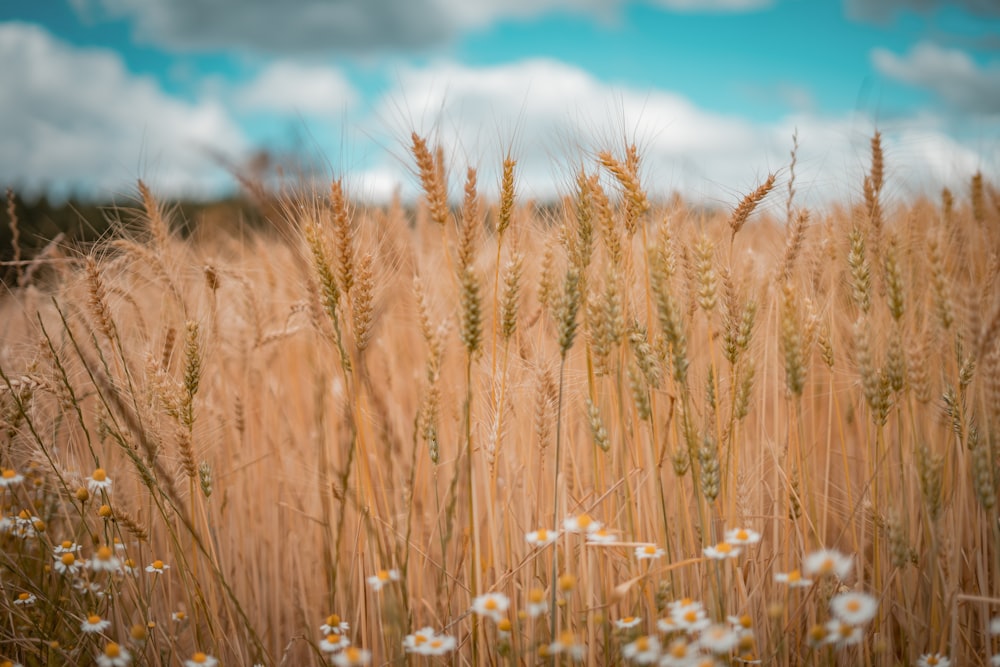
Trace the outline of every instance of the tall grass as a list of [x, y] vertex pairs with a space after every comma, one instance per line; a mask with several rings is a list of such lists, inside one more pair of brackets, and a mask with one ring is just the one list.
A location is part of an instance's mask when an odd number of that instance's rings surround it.
[[997, 513], [998, 435], [1000, 431], [1000, 219], [996, 190], [977, 173], [966, 194], [946, 191], [910, 203], [887, 200], [881, 138], [877, 133], [858, 200], [818, 212], [795, 202], [794, 158], [782, 177], [771, 176], [726, 212], [649, 201], [635, 147], [596, 153], [558, 207], [542, 210], [518, 199], [516, 161], [502, 164], [501, 201], [484, 203], [470, 167], [460, 210], [450, 207], [445, 153], [414, 133], [411, 152], [426, 195], [414, 208], [356, 206], [339, 180], [326, 196], [279, 193], [282, 232], [183, 240], [171, 232], [170, 217], [143, 183], [137, 217], [147, 231], [83, 250], [44, 284], [19, 259], [19, 284], [0, 301], [0, 451], [2, 518], [0, 655], [20, 664], [304, 664], [419, 663], [422, 651], [459, 664], [656, 662], [681, 665], [684, 652], [726, 664], [914, 664], [936, 653], [962, 665], [985, 664], [998, 647], [990, 620], [1000, 614], [1000, 526]]

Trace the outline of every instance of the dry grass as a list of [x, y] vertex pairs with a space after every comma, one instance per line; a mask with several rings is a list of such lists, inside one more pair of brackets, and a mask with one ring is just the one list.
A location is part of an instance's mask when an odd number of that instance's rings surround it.
[[[994, 190], [977, 174], [967, 197], [953, 193], [904, 205], [883, 200], [883, 154], [878, 134], [859, 202], [825, 213], [798, 208], [791, 178], [781, 206], [775, 176], [718, 216], [648, 200], [636, 150], [599, 152], [553, 216], [517, 202], [517, 164], [504, 162], [501, 201], [486, 206], [470, 168], [460, 211], [446, 208], [444, 153], [414, 134], [412, 150], [427, 197], [412, 216], [398, 206], [356, 208], [339, 182], [328, 198], [283, 196], [288, 235], [180, 241], [148, 187], [139, 186], [149, 235], [96, 247], [44, 291], [27, 280], [0, 302], [0, 458], [3, 510], [0, 655], [25, 665], [106, 663], [167, 664], [321, 664], [329, 662], [420, 663], [414, 653], [436, 641], [454, 664], [585, 662], [669, 661], [697, 636], [667, 622], [689, 597], [714, 624], [700, 642], [722, 642], [718, 663], [915, 665], [922, 654], [942, 653], [961, 665], [985, 664], [999, 647], [989, 624], [1000, 612], [1000, 532], [996, 500], [1000, 407], [1000, 215]], [[803, 570], [823, 548], [845, 554], [850, 572], [813, 574], [811, 587], [791, 587], [775, 575]], [[878, 604], [873, 619], [827, 627], [852, 592], [868, 592]], [[738, 527], [761, 535], [735, 558], [725, 557]], [[584, 513], [610, 533], [581, 534]], [[92, 633], [80, 628], [93, 615], [110, 622]], [[346, 636], [359, 651], [331, 650]], [[414, 636], [426, 626], [448, 637]]]

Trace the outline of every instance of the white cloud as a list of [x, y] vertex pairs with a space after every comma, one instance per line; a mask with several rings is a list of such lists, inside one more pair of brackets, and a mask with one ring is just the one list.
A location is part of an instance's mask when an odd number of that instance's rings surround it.
[[[710, 112], [671, 92], [618, 87], [600, 82], [582, 70], [555, 61], [534, 60], [496, 67], [474, 68], [448, 63], [401, 73], [400, 86], [383, 100], [379, 116], [397, 119], [392, 139], [402, 155], [411, 130], [438, 140], [449, 150], [456, 195], [467, 163], [481, 167], [480, 184], [487, 188], [497, 180], [495, 170], [512, 139], [524, 196], [546, 199], [565, 192], [579, 163], [599, 149], [621, 150], [626, 136], [642, 150], [644, 182], [654, 195], [664, 196], [675, 190], [697, 199], [732, 205], [770, 172], [788, 167], [792, 133], [798, 130], [800, 148], [796, 170], [798, 196], [815, 203], [858, 197], [869, 158], [869, 139], [876, 126], [869, 120], [852, 116], [830, 118], [808, 113], [793, 114], [775, 123], [755, 123], [737, 116]], [[905, 196], [965, 181], [977, 168], [998, 175], [998, 164], [983, 164], [981, 153], [948, 136], [940, 119], [929, 116], [882, 124], [889, 162], [890, 192]], [[389, 181], [388, 172], [398, 173], [408, 195], [416, 194], [416, 181], [408, 157], [378, 165], [378, 191]]]
[[0, 180], [27, 191], [46, 190], [61, 194], [80, 192], [107, 196], [121, 191], [142, 176], [161, 192], [204, 194], [217, 191], [224, 177], [206, 155], [206, 150], [220, 150], [228, 154], [243, 150], [245, 139], [220, 105], [211, 102], [192, 104], [167, 96], [152, 79], [129, 74], [118, 55], [104, 49], [79, 49], [57, 40], [37, 25], [11, 22], [0, 25], [0, 88], [5, 92], [0, 98]]
[[914, 46], [906, 56], [899, 56], [885, 49], [874, 49], [871, 55], [872, 61], [877, 70], [883, 74], [904, 83], [929, 90], [957, 108], [966, 111], [993, 114], [1000, 113], [1000, 61], [981, 68], [966, 52], [942, 48], [930, 42], [921, 42]]
[[267, 66], [256, 78], [233, 91], [233, 100], [241, 110], [313, 115], [328, 115], [342, 113], [358, 103], [359, 95], [345, 76], [336, 68], [319, 65], [309, 65], [286, 61], [278, 61]]

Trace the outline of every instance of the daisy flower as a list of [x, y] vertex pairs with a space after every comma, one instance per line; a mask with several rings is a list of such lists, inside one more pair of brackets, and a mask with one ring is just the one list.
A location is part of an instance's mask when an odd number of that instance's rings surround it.
[[813, 581], [812, 579], [803, 578], [800, 569], [794, 569], [786, 573], [774, 573], [774, 580], [779, 583], [786, 583], [790, 588], [801, 587], [808, 587], [812, 585]]
[[387, 583], [392, 582], [399, 581], [401, 577], [399, 571], [394, 569], [389, 570], [380, 570], [374, 575], [367, 578], [367, 583], [372, 587], [373, 591], [380, 591]]
[[332, 657], [332, 662], [339, 667], [350, 667], [370, 664], [371, 659], [371, 652], [367, 650], [354, 647], [350, 647]]
[[166, 569], [169, 569], [170, 566], [166, 564], [161, 560], [157, 559], [145, 568], [146, 572], [151, 573], [159, 574], [163, 574]]
[[457, 641], [454, 637], [446, 635], [439, 635], [430, 627], [426, 627], [412, 634], [408, 635], [404, 638], [404, 649], [408, 652], [416, 653], [422, 655], [443, 655], [454, 650], [457, 646]]
[[612, 543], [617, 541], [617, 535], [614, 533], [604, 528], [600, 528], [587, 534], [587, 542], [590, 543], [603, 544]]
[[618, 629], [629, 629], [635, 627], [640, 623], [642, 619], [638, 617], [630, 616], [625, 617], [614, 621], [615, 625]]
[[748, 545], [758, 543], [761, 539], [761, 534], [753, 530], [742, 528], [737, 528], [725, 532], [724, 540], [732, 545]]
[[53, 553], [56, 555], [60, 555], [64, 553], [72, 553], [76, 554], [80, 552], [80, 545], [70, 540], [65, 540], [53, 548]]
[[70, 574], [74, 575], [78, 573], [81, 567], [81, 563], [77, 560], [75, 554], [68, 552], [56, 557], [53, 567], [59, 574]]
[[341, 617], [337, 614], [331, 614], [320, 627], [320, 630], [323, 635], [336, 634], [345, 634], [349, 629], [349, 623], [341, 620]]
[[536, 547], [543, 547], [553, 543], [558, 537], [558, 531], [543, 529], [539, 529], [526, 534], [526, 541], [530, 544]]
[[107, 546], [101, 546], [97, 551], [94, 557], [88, 563], [88, 567], [92, 570], [96, 572], [104, 571], [109, 572], [118, 572], [121, 568], [121, 562], [114, 554], [111, 548]]
[[509, 618], [505, 617], [497, 621], [497, 633], [499, 638], [505, 640], [509, 640], [512, 633], [512, 624]]
[[90, 614], [81, 624], [81, 630], [86, 633], [96, 633], [101, 632], [108, 628], [111, 624], [110, 620], [102, 619], [98, 614]]
[[403, 641], [403, 647], [406, 652], [412, 652], [423, 653], [422, 647], [435, 636], [435, 632], [433, 628], [429, 627], [424, 627], [405, 637]]
[[14, 604], [17, 605], [29, 606], [34, 604], [37, 600], [37, 598], [34, 594], [26, 592], [21, 592], [18, 596], [14, 601]]
[[658, 630], [663, 633], [668, 634], [677, 631], [681, 629], [673, 618], [669, 617], [657, 619], [656, 625]]
[[810, 647], [815, 648], [827, 643], [830, 639], [830, 630], [826, 625], [816, 624], [811, 627], [807, 636], [807, 642]]
[[864, 639], [864, 630], [859, 626], [850, 624], [838, 619], [832, 619], [826, 623], [827, 636], [825, 641], [832, 644], [837, 648], [859, 644]]
[[347, 647], [351, 644], [350, 640], [346, 635], [333, 633], [328, 633], [323, 640], [320, 641], [319, 646], [320, 650], [326, 653], [334, 653]]
[[739, 635], [731, 628], [725, 625], [719, 624], [714, 624], [705, 628], [701, 633], [699, 637], [699, 645], [716, 654], [722, 655], [730, 653], [739, 643]]
[[96, 657], [96, 662], [99, 667], [127, 667], [131, 662], [131, 656], [129, 652], [118, 644], [114, 642], [109, 642], [105, 647], [104, 652]]
[[11, 469], [2, 469], [0, 472], [0, 488], [7, 488], [20, 483], [24, 480], [24, 476]]
[[185, 661], [185, 667], [216, 667], [218, 664], [218, 660], [212, 656], [199, 651], [193, 654], [192, 658]]
[[678, 629], [684, 630], [690, 632], [699, 632], [712, 624], [702, 603], [688, 599], [683, 600], [674, 602], [669, 605], [670, 617]]
[[509, 606], [510, 602], [508, 597], [501, 593], [487, 593], [475, 598], [472, 605], [472, 611], [480, 616], [488, 617], [497, 622], [503, 618]]
[[689, 667], [698, 656], [698, 648], [697, 643], [690, 642], [682, 637], [670, 642], [662, 656], [659, 664], [664, 667]]
[[129, 574], [134, 575], [138, 574], [139, 570], [133, 558], [126, 558], [122, 563], [122, 568], [125, 573]]
[[186, 613], [183, 611], [172, 612], [171, 616], [172, 620], [176, 622], [184, 622], [187, 618]]
[[916, 663], [917, 667], [951, 667], [952, 663], [951, 659], [948, 657], [939, 653], [929, 654], [930, 653], [921, 655]]
[[87, 485], [88, 491], [92, 494], [96, 494], [100, 491], [110, 489], [112, 481], [107, 475], [106, 471], [102, 468], [97, 468], [87, 480]]
[[548, 651], [550, 655], [565, 653], [571, 657], [574, 661], [583, 661], [586, 656], [586, 645], [578, 642], [572, 632], [568, 631], [564, 631], [557, 640], [548, 645]]
[[721, 560], [729, 558], [735, 558], [739, 556], [741, 552], [741, 548], [736, 546], [727, 541], [723, 541], [713, 546], [703, 549], [704, 555], [710, 559]]
[[853, 567], [853, 559], [835, 550], [824, 549], [807, 555], [803, 565], [803, 572], [807, 575], [833, 575], [842, 580], [846, 579], [850, 574]]
[[532, 619], [548, 612], [548, 602], [542, 589], [536, 588], [530, 590], [528, 594], [528, 606], [527, 613]]
[[633, 661], [639, 664], [651, 664], [659, 660], [661, 649], [661, 645], [658, 639], [654, 636], [648, 636], [644, 635], [627, 644], [622, 647], [622, 654], [625, 659]]
[[868, 623], [876, 615], [878, 608], [878, 601], [874, 596], [863, 592], [845, 592], [837, 595], [831, 599], [830, 604], [831, 611], [839, 620], [852, 625], [862, 625]]
[[655, 544], [646, 544], [635, 547], [635, 557], [641, 560], [648, 559], [654, 560], [661, 557], [665, 554], [665, 550], [656, 546]]
[[602, 526], [601, 522], [594, 520], [589, 514], [584, 513], [577, 516], [566, 518], [563, 523], [564, 529], [570, 532], [579, 533], [590, 533], [599, 530]]

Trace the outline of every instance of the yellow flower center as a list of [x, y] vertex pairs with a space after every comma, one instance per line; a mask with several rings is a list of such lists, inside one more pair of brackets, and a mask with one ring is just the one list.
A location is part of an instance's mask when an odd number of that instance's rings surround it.
[[436, 639], [430, 642], [430, 646], [436, 649], [441, 647], [443, 644], [442, 640], [438, 639]]
[[622, 623], [627, 624], [631, 624], [635, 619], [634, 617], [630, 616], [629, 616], [622, 619]]
[[164, 562], [161, 560], [154, 560], [152, 564], [153, 569], [162, 570], [164, 566]]
[[100, 560], [110, 560], [113, 554], [112, 550], [108, 546], [103, 546], [98, 549], [96, 556]]
[[834, 564], [833, 559], [828, 557], [823, 561], [819, 570], [823, 573], [828, 573], [832, 572], [834, 568]]
[[15, 470], [9, 469], [3, 469], [2, 475], [4, 479], [13, 479], [17, 474]]
[[499, 621], [497, 625], [498, 629], [502, 632], [510, 632], [512, 628], [512, 624], [510, 620], [505, 618]]
[[638, 651], [644, 652], [649, 650], [649, 640], [647, 636], [642, 636], [635, 640], [635, 646]]
[[116, 658], [120, 656], [120, 648], [118, 644], [113, 642], [109, 642], [106, 646], [104, 652], [106, 656], [112, 658]]
[[574, 575], [570, 574], [565, 574], [560, 576], [558, 582], [560, 590], [567, 591], [573, 589], [576, 583], [576, 579]]
[[736, 535], [737, 539], [742, 540], [746, 540], [750, 537], [747, 531], [743, 529], [741, 529], [737, 531]]
[[560, 644], [566, 647], [571, 646], [574, 642], [574, 637], [571, 631], [565, 631], [560, 634], [559, 641]]
[[92, 479], [95, 481], [100, 482], [106, 481], [107, 477], [106, 471], [102, 468], [97, 468], [92, 475]]
[[727, 542], [720, 542], [716, 547], [716, 551], [720, 553], [726, 554], [732, 552], [732, 545]]
[[861, 608], [861, 604], [859, 600], [853, 599], [849, 599], [846, 605], [847, 610], [851, 612], [858, 612]]
[[650, 555], [655, 554], [657, 548], [653, 545], [646, 545], [644, 548], [644, 553]]
[[540, 603], [544, 601], [544, 590], [535, 588], [537, 589], [531, 589], [529, 593], [529, 601], [532, 603]]
[[746, 614], [739, 617], [739, 625], [744, 628], [748, 629], [752, 627], [752, 617]]
[[577, 525], [581, 528], [586, 528], [593, 523], [593, 519], [587, 514], [585, 513], [577, 517]]
[[797, 582], [801, 580], [801, 574], [800, 570], [796, 569], [791, 571], [788, 575], [788, 582]]
[[64, 540], [61, 544], [61, 548], [65, 550], [68, 550], [72, 548], [73, 544], [72, 542], [68, 540]]
[[350, 647], [343, 651], [349, 662], [354, 663], [359, 662], [361, 655], [360, 650], [355, 647]]
[[147, 627], [141, 624], [136, 624], [131, 627], [130, 631], [130, 635], [133, 640], [138, 641], [145, 641], [148, 636]]
[[68, 566], [72, 566], [75, 562], [75, 557], [73, 553], [64, 553], [61, 557], [61, 561], [63, 565]]
[[497, 609], [497, 603], [494, 598], [490, 597], [485, 600], [484, 605], [485, 609], [492, 611]]
[[378, 579], [384, 582], [389, 580], [390, 576], [387, 570], [379, 570], [376, 575]]
[[204, 664], [207, 660], [207, 655], [202, 652], [196, 652], [192, 657], [192, 662], [200, 664]]
[[547, 530], [541, 529], [536, 532], [536, 537], [537, 541], [546, 541], [548, 537]]
[[332, 627], [339, 627], [341, 620], [338, 614], [333, 614], [328, 616], [326, 620], [326, 624]]
[[811, 638], [814, 642], [819, 642], [825, 639], [827, 635], [827, 631], [825, 627], [819, 624], [812, 626], [809, 633]]
[[97, 624], [101, 622], [101, 616], [94, 614], [88, 615], [87, 622], [92, 625]]
[[414, 635], [414, 642], [417, 646], [427, 642], [427, 637], [422, 634], [418, 633]]
[[688, 653], [688, 647], [686, 643], [682, 642], [674, 643], [670, 648], [670, 654], [672, 657], [680, 659], [686, 657]]
[[326, 636], [326, 641], [332, 644], [336, 644], [339, 643], [339, 637], [335, 634], [331, 633]]
[[30, 597], [30, 593], [24, 592], [23, 592], [19, 594], [18, 598], [23, 601], [29, 599]]
[[689, 610], [682, 616], [686, 622], [692, 623], [698, 620], [698, 615], [697, 611], [693, 610]]

